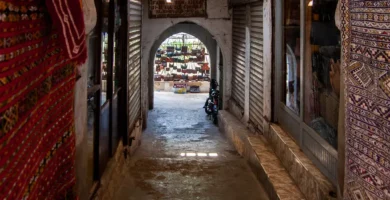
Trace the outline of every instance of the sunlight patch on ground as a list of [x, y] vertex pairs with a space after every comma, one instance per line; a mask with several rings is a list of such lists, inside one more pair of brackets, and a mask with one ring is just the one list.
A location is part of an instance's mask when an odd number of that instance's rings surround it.
[[180, 153], [180, 156], [183, 157], [218, 157], [218, 154], [216, 153]]

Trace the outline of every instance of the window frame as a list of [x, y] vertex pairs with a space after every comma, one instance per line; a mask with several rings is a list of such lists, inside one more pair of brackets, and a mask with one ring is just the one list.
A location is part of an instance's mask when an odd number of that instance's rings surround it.
[[307, 59], [312, 59], [307, 57], [306, 56], [305, 47], [308, 41], [306, 41], [306, 17], [308, 0], [300, 0], [300, 39], [300, 52], [301, 58], [299, 62], [300, 66], [300, 92], [299, 96], [300, 100], [300, 113], [298, 115], [283, 103], [284, 93], [285, 72], [283, 71], [285, 59], [284, 36], [284, 1], [275, 1], [275, 38], [277, 38], [274, 42], [275, 70], [274, 83], [274, 103], [273, 107], [274, 113], [274, 121], [276, 122], [295, 140], [302, 150], [309, 158], [334, 185], [337, 185], [337, 180], [338, 152], [329, 143], [319, 136], [317, 132], [306, 124], [304, 121], [305, 89], [305, 72], [304, 74]]

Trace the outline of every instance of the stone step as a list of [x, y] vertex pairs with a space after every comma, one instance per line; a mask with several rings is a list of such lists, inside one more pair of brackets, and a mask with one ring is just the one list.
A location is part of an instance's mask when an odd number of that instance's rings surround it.
[[271, 124], [269, 132], [264, 134], [266, 138], [276, 155], [279, 159], [284, 167], [290, 175], [307, 199], [318, 200], [336, 200], [336, 188], [332, 184], [321, 172], [306, 155], [300, 148], [296, 143], [282, 128], [275, 124]]
[[280, 161], [269, 144], [268, 144], [263, 136], [255, 136], [238, 120], [231, 114], [226, 111], [220, 111], [219, 116], [219, 125], [221, 132], [225, 134], [234, 145], [239, 153], [248, 161], [258, 179], [265, 188], [268, 194], [270, 199], [281, 200], [301, 200], [306, 199], [302, 193]]

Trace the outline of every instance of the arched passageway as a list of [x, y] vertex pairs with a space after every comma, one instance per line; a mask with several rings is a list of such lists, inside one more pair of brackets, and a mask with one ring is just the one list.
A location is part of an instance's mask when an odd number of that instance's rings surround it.
[[268, 200], [265, 190], [255, 177], [245, 159], [237, 153], [234, 146], [220, 133], [219, 128], [208, 119], [203, 109], [204, 97], [197, 94], [180, 94], [156, 92], [155, 96], [156, 100], [154, 109], [148, 112], [148, 127], [142, 134], [142, 144], [126, 163], [121, 177], [116, 177], [117, 182], [121, 185], [113, 190], [113, 199], [138, 199], [142, 200], [157, 199], [213, 199], [217, 200], [234, 199], [257, 200]]
[[[190, 34], [199, 39], [207, 47], [211, 60], [211, 72], [212, 78], [216, 78], [217, 60], [223, 60], [220, 54], [224, 53], [218, 50], [217, 43], [209, 32], [200, 26], [192, 23], [179, 23], [164, 31], [154, 43], [148, 54], [148, 85], [149, 101], [151, 105], [156, 104], [155, 108], [148, 112], [146, 120], [148, 125], [142, 136], [142, 144], [128, 162], [125, 167], [126, 175], [117, 179], [123, 185], [113, 191], [114, 199], [249, 199], [255, 199], [268, 200], [267, 194], [261, 184], [257, 181], [245, 159], [238, 154], [232, 144], [221, 134], [219, 128], [212, 121], [207, 118], [203, 105], [208, 95], [195, 93], [182, 95], [171, 92], [162, 93], [158, 92], [154, 93], [154, 72], [156, 52], [162, 42], [172, 35], [183, 32]], [[223, 85], [223, 80], [219, 85]]]
[[[149, 109], [153, 109], [154, 105], [154, 84], [153, 80], [154, 70], [154, 63], [155, 55], [157, 51], [160, 46], [165, 40], [173, 35], [180, 33], [186, 33], [191, 35], [195, 37], [201, 41], [206, 47], [209, 53], [210, 57], [211, 74], [211, 78], [216, 79], [217, 77], [217, 65], [221, 64], [216, 62], [222, 59], [218, 53], [218, 48], [217, 42], [211, 34], [203, 27], [191, 22], [183, 22], [174, 25], [167, 29], [158, 37], [153, 44], [149, 54], [148, 62], [149, 78], [148, 76]], [[220, 82], [219, 84], [221, 85], [224, 83]]]
[[210, 56], [210, 52], [204, 43], [194, 36], [187, 33], [181, 32], [182, 33], [175, 34], [166, 39], [160, 46], [155, 54], [153, 65], [153, 70], [154, 88], [150, 88], [150, 92], [154, 89], [154, 91], [171, 92], [175, 89], [175, 84], [186, 84], [186, 87], [175, 91], [177, 93], [209, 93], [210, 81], [212, 76], [210, 68], [211, 62], [215, 63], [215, 58]]

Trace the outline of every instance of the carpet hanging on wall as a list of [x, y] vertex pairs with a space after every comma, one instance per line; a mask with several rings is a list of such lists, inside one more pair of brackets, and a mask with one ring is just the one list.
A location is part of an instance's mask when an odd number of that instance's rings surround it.
[[377, 0], [369, 1], [342, 0], [343, 26], [343, 45], [345, 78], [346, 120], [346, 158], [344, 200], [386, 200], [390, 199], [390, 1], [379, 1]]
[[0, 160], [0, 199], [76, 199], [75, 187], [75, 140], [73, 111], [75, 76], [76, 66], [84, 62], [86, 57], [84, 25], [81, 7], [79, 0], [58, 0], [54, 1], [44, 0], [0, 0]]

